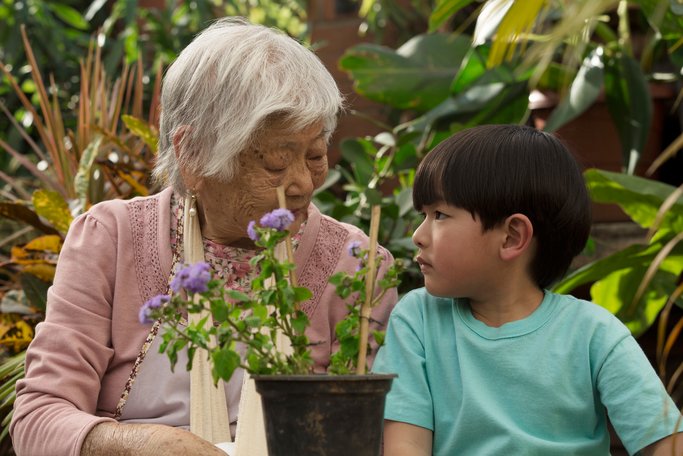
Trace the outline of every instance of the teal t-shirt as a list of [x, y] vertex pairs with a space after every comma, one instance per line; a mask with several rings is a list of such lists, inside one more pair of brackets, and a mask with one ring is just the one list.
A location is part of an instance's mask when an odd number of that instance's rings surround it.
[[497, 328], [488, 326], [473, 317], [466, 300], [433, 297], [420, 288], [409, 293], [397, 304], [390, 318], [385, 343], [376, 358], [372, 371], [398, 374], [387, 397], [385, 418], [417, 425], [433, 431], [433, 454], [442, 456], [522, 454], [527, 455], [609, 455], [609, 445], [605, 411], [630, 454], [681, 429], [680, 414], [642, 351], [626, 327], [608, 311], [593, 303], [546, 291], [541, 305], [527, 318], [505, 324]]

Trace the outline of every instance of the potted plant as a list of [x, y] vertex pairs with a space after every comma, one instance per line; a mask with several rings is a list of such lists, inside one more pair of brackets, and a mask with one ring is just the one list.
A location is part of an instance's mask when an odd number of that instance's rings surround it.
[[[298, 305], [312, 296], [308, 288], [296, 286], [293, 261], [281, 257], [282, 246], [289, 243], [287, 227], [294, 219], [292, 213], [282, 208], [264, 215], [258, 223], [251, 221], [247, 233], [261, 250], [251, 261], [251, 266], [259, 271], [249, 294], [225, 288], [222, 282], [212, 279], [207, 263], [190, 264], [178, 272], [170, 286], [172, 294], [154, 297], [140, 309], [140, 321], [146, 323], [160, 319], [165, 326], [161, 348], [174, 366], [179, 350], [188, 349], [188, 371], [206, 351], [209, 357], [214, 382], [230, 379], [235, 369], [242, 368], [253, 377], [262, 400], [268, 449], [270, 456], [289, 454], [353, 455], [379, 455], [385, 396], [394, 376], [390, 374], [365, 374], [369, 335], [368, 324], [371, 307], [380, 301], [387, 290], [397, 285], [402, 262], [397, 259], [378, 283], [380, 290], [374, 290], [375, 272], [381, 258], [375, 255], [379, 207], [374, 210], [370, 245], [364, 250], [357, 244], [349, 245], [349, 253], [359, 258], [359, 268], [354, 274], [339, 273], [330, 278], [340, 296], [352, 298], [347, 317], [335, 327], [340, 349], [332, 356], [329, 372], [342, 375], [313, 374], [310, 348], [313, 343], [304, 333], [310, 321]], [[383, 335], [376, 332], [375, 339], [380, 343]], [[216, 324], [207, 325], [209, 314]], [[240, 354], [237, 343], [245, 348]]]

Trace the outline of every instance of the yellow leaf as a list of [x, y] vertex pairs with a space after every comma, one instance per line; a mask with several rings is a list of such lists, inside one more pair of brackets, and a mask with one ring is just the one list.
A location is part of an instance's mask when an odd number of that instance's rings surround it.
[[118, 170], [117, 172], [119, 176], [133, 188], [137, 194], [141, 196], [145, 196], [149, 195], [149, 191], [147, 187], [139, 183], [133, 176], [122, 171]]
[[54, 278], [56, 267], [51, 264], [34, 264], [30, 265], [26, 265], [23, 269], [23, 272], [32, 274], [44, 281], [51, 283]]
[[154, 127], [142, 120], [130, 115], [122, 115], [121, 118], [128, 129], [136, 136], [143, 140], [143, 141], [155, 155], [156, 154], [158, 145], [158, 134], [154, 128]]
[[33, 338], [33, 329], [24, 320], [18, 320], [15, 324], [13, 330], [0, 339], [0, 345], [11, 347], [14, 352], [17, 352], [27, 347]]
[[23, 247], [27, 250], [46, 251], [48, 252], [59, 253], [61, 249], [62, 242], [62, 238], [57, 235], [44, 235], [36, 238], [32, 240]]
[[68, 205], [58, 192], [39, 189], [33, 193], [33, 204], [36, 213], [47, 220], [59, 231], [63, 233], [67, 232], [73, 218], [70, 213]]

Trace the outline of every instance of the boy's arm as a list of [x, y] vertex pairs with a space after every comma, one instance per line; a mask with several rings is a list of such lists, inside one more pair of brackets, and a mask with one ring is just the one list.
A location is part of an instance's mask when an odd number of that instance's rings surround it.
[[664, 438], [643, 448], [640, 452], [643, 456], [683, 456], [683, 433], [677, 433]]
[[384, 456], [432, 456], [432, 440], [433, 434], [431, 430], [419, 426], [397, 421], [384, 420]]

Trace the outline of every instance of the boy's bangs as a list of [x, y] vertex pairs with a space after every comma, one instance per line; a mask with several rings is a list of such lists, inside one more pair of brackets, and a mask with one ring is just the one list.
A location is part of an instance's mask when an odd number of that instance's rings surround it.
[[433, 204], [444, 200], [444, 182], [443, 173], [437, 160], [431, 160], [429, 153], [417, 169], [413, 187], [413, 205], [416, 210], [421, 211], [424, 206]]

